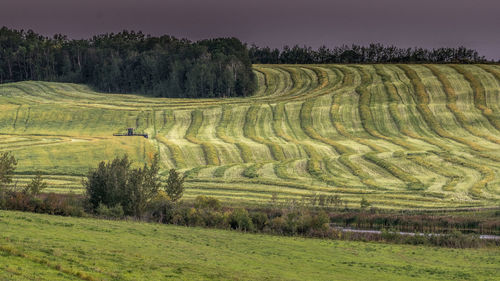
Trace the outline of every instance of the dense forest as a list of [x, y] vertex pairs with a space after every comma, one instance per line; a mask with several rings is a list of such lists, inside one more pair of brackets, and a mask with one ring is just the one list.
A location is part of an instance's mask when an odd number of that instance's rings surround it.
[[252, 63], [267, 64], [310, 64], [339, 63], [481, 63], [488, 62], [484, 56], [480, 56], [477, 51], [463, 47], [453, 48], [440, 48], [431, 50], [420, 48], [400, 48], [393, 46], [385, 46], [381, 44], [370, 44], [369, 46], [345, 45], [331, 49], [323, 46], [315, 50], [308, 46], [300, 47], [296, 45], [293, 47], [285, 46], [282, 50], [252, 45], [249, 50]]
[[28, 80], [37, 80], [85, 83], [100, 91], [134, 93], [165, 97], [224, 97], [247, 96], [252, 94], [256, 85], [247, 47], [235, 38], [222, 38], [193, 42], [168, 36], [153, 37], [139, 32], [130, 32], [126, 31], [95, 36], [87, 40], [71, 40], [62, 35], [56, 35], [51, 38], [39, 35], [32, 31], [15, 30], [4, 27], [0, 29], [0, 83]]
[[0, 83], [28, 80], [58, 81], [88, 84], [98, 91], [111, 92], [136, 93], [153, 96], [198, 98], [250, 96], [256, 88], [256, 82], [251, 63], [269, 64], [352, 63], [482, 63], [488, 61], [476, 51], [465, 47], [432, 49], [412, 48], [405, 49], [377, 44], [367, 46], [347, 45], [330, 49], [324, 46], [314, 51], [311, 47], [285, 46], [282, 50], [255, 46], [249, 47], [236, 38], [219, 38], [194, 42], [165, 35], [157, 37], [146, 35], [141, 32], [127, 31], [98, 35], [88, 39], [74, 40], [58, 34], [51, 38], [40, 35], [32, 31], [16, 30], [3, 27], [0, 31]]

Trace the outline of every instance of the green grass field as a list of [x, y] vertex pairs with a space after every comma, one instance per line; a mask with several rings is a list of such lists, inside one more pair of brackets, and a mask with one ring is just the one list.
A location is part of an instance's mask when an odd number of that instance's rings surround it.
[[228, 231], [131, 222], [62, 217], [18, 212], [0, 211], [0, 280], [215, 280], [455, 280], [495, 280], [498, 276], [498, 265], [500, 261], [500, 252], [498, 248], [479, 249], [454, 249], [362, 242], [354, 242], [270, 236]]
[[[130, 95], [97, 93], [83, 85], [41, 82], [24, 82], [0, 85], [0, 151], [12, 151], [19, 162], [17, 173], [18, 185], [24, 185], [37, 170], [45, 174], [50, 186], [48, 192], [82, 192], [81, 177], [100, 161], [111, 159], [126, 152], [137, 162], [148, 161], [155, 152], [159, 152], [165, 169], [174, 167], [189, 174], [185, 198], [192, 198], [200, 194], [214, 196], [228, 203], [254, 205], [269, 201], [274, 192], [280, 200], [295, 199], [314, 194], [337, 194], [351, 206], [358, 206], [363, 196], [376, 207], [398, 209], [424, 209], [499, 206], [500, 199], [500, 65], [254, 65], [259, 86], [253, 97], [222, 99], [163, 99]], [[150, 139], [138, 137], [112, 137], [113, 133], [124, 132], [128, 126], [150, 134]]]

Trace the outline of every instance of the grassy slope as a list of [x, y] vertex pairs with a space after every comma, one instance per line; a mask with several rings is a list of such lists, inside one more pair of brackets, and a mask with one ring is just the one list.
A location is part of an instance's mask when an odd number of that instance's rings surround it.
[[[255, 65], [260, 89], [254, 97], [226, 99], [159, 99], [130, 95], [110, 95], [96, 93], [81, 85], [59, 83], [27, 82], [0, 85], [0, 151], [12, 151], [19, 160], [18, 179], [21, 186], [37, 170], [49, 176], [50, 192], [81, 192], [80, 177], [92, 166], [126, 152], [139, 162], [149, 161], [154, 152], [159, 151], [165, 168], [175, 167], [189, 173], [187, 199], [202, 194], [210, 194], [237, 204], [259, 204], [268, 200], [273, 192], [278, 192], [281, 200], [297, 198], [315, 193], [336, 194], [355, 207], [364, 195], [374, 206], [386, 208], [440, 208], [498, 206], [500, 198], [500, 66], [478, 65]], [[110, 136], [115, 132], [123, 132], [128, 126], [151, 134], [151, 139]]]
[[451, 280], [493, 280], [498, 272], [500, 253], [498, 249], [461, 250], [371, 243], [336, 241], [268, 236], [235, 232], [128, 222], [121, 222], [62, 217], [15, 212], [0, 211], [0, 280], [83, 280], [163, 280], [167, 279], [178, 280], [364, 280]]

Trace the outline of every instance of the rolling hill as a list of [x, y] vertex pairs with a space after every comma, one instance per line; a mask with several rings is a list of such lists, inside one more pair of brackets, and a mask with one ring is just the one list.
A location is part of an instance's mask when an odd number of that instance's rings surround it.
[[[84, 85], [30, 81], [0, 85], [0, 151], [12, 151], [19, 161], [16, 177], [20, 186], [38, 171], [44, 174], [54, 192], [82, 192], [81, 177], [99, 162], [127, 152], [136, 162], [148, 161], [155, 152], [159, 152], [165, 169], [176, 168], [188, 174], [186, 197], [191, 198], [200, 194], [215, 196], [224, 201], [240, 204], [260, 204], [269, 202], [274, 193], [279, 200], [300, 199], [313, 194], [337, 195], [351, 206], [358, 206], [363, 196], [376, 207], [397, 209], [406, 208], [450, 208], [496, 206], [500, 203], [500, 65], [253, 65], [259, 86], [255, 96], [244, 98], [208, 99], [175, 99], [153, 98], [134, 95], [96, 93]], [[129, 126], [151, 137], [114, 137], [113, 133], [124, 132]]]

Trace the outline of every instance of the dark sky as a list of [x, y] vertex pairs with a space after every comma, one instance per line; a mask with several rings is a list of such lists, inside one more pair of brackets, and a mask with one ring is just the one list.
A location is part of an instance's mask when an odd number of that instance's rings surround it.
[[373, 42], [396, 45], [402, 47], [420, 46], [429, 48], [443, 46], [453, 46], [463, 45], [475, 49], [489, 58], [500, 59], [500, 0], [310, 0], [306, 1], [288, 0], [80, 0], [0, 0], [0, 25], [20, 29], [32, 29], [45, 35], [52, 35], [58, 33], [66, 34], [72, 38], [85, 38], [98, 33], [115, 32], [125, 29], [138, 30], [154, 35], [167, 34], [194, 40], [216, 37], [235, 36], [248, 43], [254, 43], [261, 46], [281, 47], [286, 44], [310, 45], [315, 48], [323, 44], [330, 47], [343, 44], [366, 44]]

